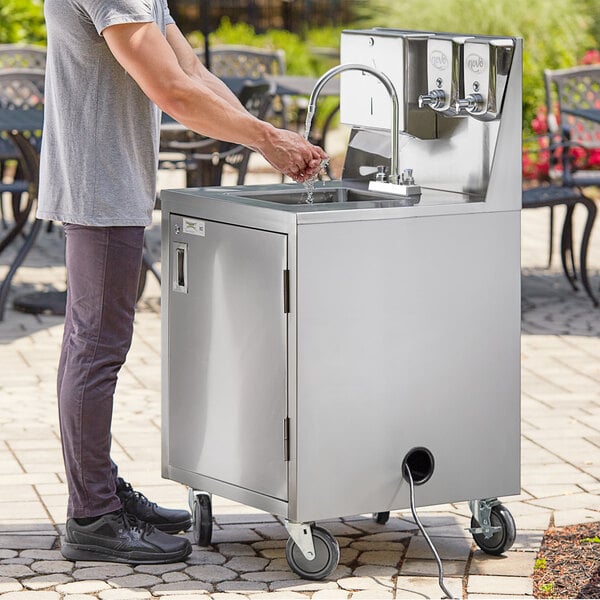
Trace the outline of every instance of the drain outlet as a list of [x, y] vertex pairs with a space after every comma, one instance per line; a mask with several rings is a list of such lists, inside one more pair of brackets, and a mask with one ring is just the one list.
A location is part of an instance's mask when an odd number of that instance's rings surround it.
[[432, 476], [434, 469], [434, 459], [432, 454], [427, 448], [421, 447], [417, 447], [410, 450], [406, 455], [402, 464], [402, 474], [404, 479], [408, 481], [408, 477], [406, 473], [406, 466], [410, 469], [412, 478], [415, 485], [421, 485], [427, 482]]

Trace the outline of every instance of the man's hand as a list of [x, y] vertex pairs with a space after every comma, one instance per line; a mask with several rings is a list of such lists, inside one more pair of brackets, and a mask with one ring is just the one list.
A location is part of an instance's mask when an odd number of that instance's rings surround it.
[[310, 143], [297, 133], [283, 129], [273, 128], [273, 135], [269, 137], [265, 143], [251, 147], [264, 156], [271, 165], [286, 175], [298, 182], [302, 182], [315, 178], [321, 169], [322, 162], [329, 157], [321, 148]]

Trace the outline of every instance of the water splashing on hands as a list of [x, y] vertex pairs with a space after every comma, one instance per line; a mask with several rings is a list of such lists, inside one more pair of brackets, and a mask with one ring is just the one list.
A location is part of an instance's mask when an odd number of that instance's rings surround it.
[[303, 182], [304, 187], [307, 192], [306, 203], [311, 204], [313, 203], [313, 196], [316, 182], [320, 173], [328, 166], [330, 159], [326, 158], [321, 161], [319, 171], [312, 177]]

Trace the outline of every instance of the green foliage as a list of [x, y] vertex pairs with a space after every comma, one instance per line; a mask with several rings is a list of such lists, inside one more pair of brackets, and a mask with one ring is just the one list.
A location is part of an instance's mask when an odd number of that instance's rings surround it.
[[588, 543], [599, 543], [600, 545], [600, 538], [599, 536], [595, 536], [592, 538], [585, 538], [581, 540], [581, 542]]
[[43, 11], [43, 0], [3, 0], [0, 4], [0, 43], [24, 43], [33, 44], [46, 42], [46, 32]]
[[[281, 49], [285, 52], [287, 73], [292, 75], [319, 76], [330, 66], [327, 58], [311, 51], [310, 46], [339, 47], [340, 30], [332, 28], [307, 32], [307, 41], [303, 40], [300, 36], [285, 30], [271, 29], [262, 34], [257, 34], [251, 25], [244, 23], [233, 23], [225, 16], [217, 30], [210, 34], [210, 45], [226, 44], [243, 45], [272, 49]], [[201, 32], [193, 32], [187, 36], [193, 47], [203, 47], [203, 36]]]
[[422, 30], [445, 31], [469, 34], [481, 34], [522, 37], [524, 41], [523, 74], [523, 118], [525, 135], [531, 135], [530, 125], [537, 107], [544, 103], [543, 70], [575, 66], [586, 50], [594, 46], [600, 38], [600, 9], [598, 0], [527, 0], [496, 0], [484, 3], [479, 0], [362, 0], [356, 8], [360, 26], [380, 26]]
[[593, 37], [595, 41], [594, 46], [596, 48], [600, 48], [600, 3], [596, 0], [579, 0], [578, 3], [581, 7], [580, 12], [589, 16], [590, 23], [589, 32]]
[[544, 584], [540, 585], [540, 591], [543, 593], [547, 594], [551, 594], [554, 590], [554, 582]]
[[284, 49], [286, 57], [286, 67], [287, 73], [297, 75], [301, 74], [320, 75], [320, 69], [319, 60], [310, 53], [306, 45], [297, 35], [284, 30], [271, 30], [264, 34], [264, 35], [271, 47]]
[[542, 570], [546, 568], [547, 564], [547, 562], [545, 558], [540, 558], [542, 559], [536, 559], [534, 567], [534, 570]]
[[322, 27], [317, 29], [310, 29], [305, 32], [304, 38], [307, 44], [311, 47], [334, 48], [339, 50], [341, 32], [346, 28], [342, 27]]

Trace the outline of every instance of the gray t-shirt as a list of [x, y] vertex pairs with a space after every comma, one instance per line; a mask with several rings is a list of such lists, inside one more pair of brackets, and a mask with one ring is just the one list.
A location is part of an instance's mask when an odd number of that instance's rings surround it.
[[156, 22], [164, 34], [168, 24], [173, 23], [165, 0], [45, 0], [45, 14], [48, 34], [44, 126], [42, 142], [38, 218], [95, 226], [150, 225], [155, 196], [160, 126], [160, 112], [112, 55], [101, 33], [107, 26], [136, 22]]

